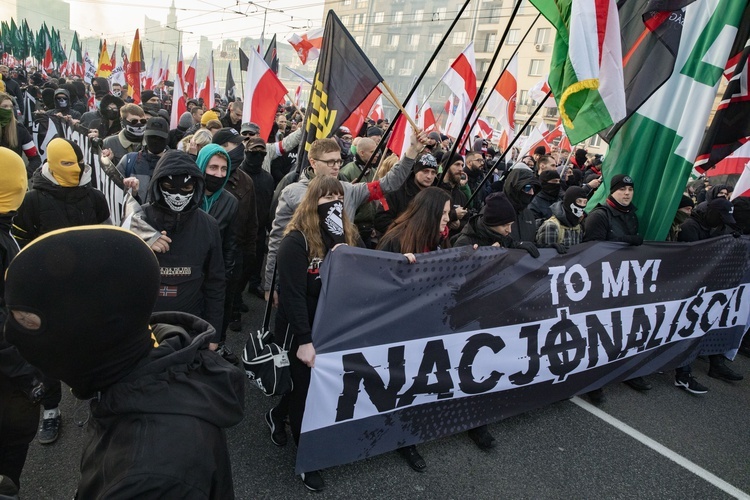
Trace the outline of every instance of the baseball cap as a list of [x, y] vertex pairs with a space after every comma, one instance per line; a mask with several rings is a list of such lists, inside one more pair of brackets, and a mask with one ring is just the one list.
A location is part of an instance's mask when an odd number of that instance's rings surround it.
[[244, 134], [248, 132], [255, 135], [259, 134], [260, 130], [258, 125], [254, 123], [250, 122], [246, 122], [241, 125], [241, 129], [240, 133], [244, 135]]
[[144, 136], [158, 136], [164, 138], [168, 138], [169, 129], [169, 125], [166, 120], [160, 117], [152, 117], [147, 120], [144, 132]]
[[236, 143], [237, 144], [242, 143], [243, 137], [233, 128], [229, 127], [225, 127], [217, 131], [213, 138], [213, 143], [221, 145], [230, 142]]

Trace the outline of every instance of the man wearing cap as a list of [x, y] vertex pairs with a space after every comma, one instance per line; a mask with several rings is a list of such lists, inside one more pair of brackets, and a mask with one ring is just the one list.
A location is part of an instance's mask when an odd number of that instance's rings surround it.
[[[84, 163], [82, 151], [76, 143], [63, 138], [55, 138], [47, 145], [47, 161], [35, 173], [32, 178], [32, 189], [27, 192], [14, 220], [13, 227], [13, 235], [22, 248], [37, 238], [54, 230], [76, 226], [110, 223], [110, 214], [108, 205], [103, 193], [91, 186], [92, 167]], [[42, 401], [44, 411], [38, 439], [43, 444], [53, 443], [57, 439], [61, 419], [59, 405], [62, 395], [59, 381], [49, 380], [49, 391]]]
[[678, 208], [672, 223], [667, 237], [667, 241], [678, 241], [678, 236], [681, 229], [681, 225], [686, 222], [692, 213], [694, 206], [694, 202], [692, 198], [686, 194], [683, 194], [679, 203]]
[[140, 151], [126, 154], [115, 167], [123, 176], [125, 189], [132, 188], [137, 194], [142, 203], [146, 201], [147, 188], [157, 162], [167, 149], [169, 125], [162, 117], [152, 117], [147, 120], [144, 133], [145, 147]]
[[[291, 153], [296, 154], [296, 149], [300, 144], [302, 137], [303, 128], [301, 126], [298, 130], [290, 134], [280, 141], [266, 144], [266, 150], [267, 154], [264, 158], [262, 168], [273, 175], [271, 164], [275, 159], [289, 155], [291, 157]], [[244, 139], [246, 140], [252, 137], [258, 137], [260, 133], [260, 129], [258, 125], [251, 122], [247, 122], [242, 125], [240, 132]]]
[[428, 152], [433, 155], [438, 163], [441, 162], [444, 151], [442, 148], [441, 139], [441, 135], [437, 132], [433, 131], [428, 134], [428, 141], [425, 147]]
[[[610, 179], [610, 195], [605, 202], [594, 208], [585, 220], [583, 241], [610, 241], [621, 242], [636, 246], [643, 244], [643, 237], [638, 234], [639, 228], [638, 218], [635, 213], [637, 209], [632, 203], [634, 192], [634, 183], [631, 177], [625, 174], [617, 174]], [[644, 377], [636, 377], [624, 382], [632, 388], [639, 391], [651, 390], [652, 386]], [[598, 389], [587, 394], [594, 403], [601, 403], [604, 399], [603, 389]]]
[[159, 112], [162, 108], [161, 104], [161, 100], [157, 94], [152, 90], [145, 90], [141, 92], [141, 105], [144, 110], [148, 115], [155, 116], [160, 116]]
[[[733, 215], [734, 207], [732, 203], [723, 196], [718, 196], [710, 201], [699, 204], [692, 212], [689, 218], [680, 226], [680, 230], [677, 236], [677, 241], [684, 242], [693, 242], [729, 234], [739, 235], [737, 223]], [[710, 364], [708, 376], [730, 382], [735, 382], [743, 380], [743, 376], [735, 372], [726, 365], [726, 357], [722, 354], [708, 355]], [[699, 383], [692, 375], [690, 365], [676, 368], [675, 385], [693, 394], [702, 394], [707, 392], [708, 388]]]

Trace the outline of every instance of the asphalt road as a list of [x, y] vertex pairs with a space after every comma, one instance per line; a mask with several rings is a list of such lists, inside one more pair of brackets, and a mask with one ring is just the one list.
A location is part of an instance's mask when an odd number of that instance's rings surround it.
[[[326, 491], [316, 494], [318, 498], [438, 498], [585, 499], [589, 498], [690, 499], [750, 498], [750, 359], [740, 355], [731, 366], [747, 378], [736, 385], [707, 377], [708, 363], [696, 361], [693, 374], [711, 390], [705, 396], [695, 396], [673, 387], [673, 374], [655, 374], [649, 377], [654, 387], [648, 393], [639, 393], [622, 384], [607, 388], [607, 400], [598, 407], [606, 421], [589, 411], [591, 406], [575, 397], [489, 426], [498, 443], [490, 452], [481, 451], [463, 434], [420, 445], [420, 450], [429, 465], [424, 473], [413, 472], [395, 452], [325, 471]], [[227, 433], [232, 460], [236, 498], [245, 499], [268, 498], [302, 498], [310, 494], [294, 474], [295, 448], [292, 441], [283, 449], [272, 445], [262, 416], [276, 401], [248, 386], [245, 419]], [[73, 422], [86, 418], [86, 408], [65, 390], [62, 404], [63, 424], [59, 440], [51, 445], [32, 444], [22, 478], [22, 499], [70, 499], [76, 490], [79, 459], [87, 431]], [[250, 331], [260, 327], [264, 303], [255, 297], [245, 296], [251, 311], [243, 316], [243, 332], [230, 332], [228, 343], [239, 354]], [[715, 485], [725, 481], [724, 490]], [[643, 443], [651, 438], [651, 448]]]

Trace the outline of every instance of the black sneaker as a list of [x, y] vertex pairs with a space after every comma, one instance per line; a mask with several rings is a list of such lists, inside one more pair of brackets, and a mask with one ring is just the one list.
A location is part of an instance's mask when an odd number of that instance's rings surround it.
[[422, 472], [426, 469], [427, 465], [425, 461], [418, 451], [415, 445], [412, 445], [397, 449], [399, 453], [407, 462], [412, 469], [417, 472]]
[[486, 424], [469, 430], [468, 435], [477, 446], [480, 450], [488, 450], [494, 447], [495, 438], [491, 434], [488, 430]]
[[689, 373], [676, 376], [675, 381], [675, 386], [679, 387], [693, 394], [703, 394], [707, 393], [709, 389], [701, 384]]
[[61, 415], [59, 414], [55, 417], [42, 419], [37, 438], [41, 444], [50, 444], [54, 442], [58, 439], [61, 422]]
[[217, 355], [218, 354], [228, 362], [235, 365], [239, 365], [240, 361], [238, 357], [226, 346], [224, 342], [220, 342], [216, 351]]
[[731, 369], [722, 361], [717, 363], [711, 363], [708, 373], [709, 378], [710, 377], [732, 382], [740, 381], [745, 378]]
[[586, 395], [593, 404], [600, 404], [604, 402], [606, 398], [605, 397], [604, 392], [602, 388], [587, 392]]
[[312, 491], [320, 491], [324, 489], [325, 485], [323, 478], [319, 471], [311, 471], [306, 473], [302, 473], [300, 476], [305, 487]]
[[281, 447], [287, 445], [287, 436], [284, 421], [275, 419], [273, 415], [273, 408], [264, 415], [265, 421], [271, 432], [271, 440], [274, 445]]
[[642, 392], [650, 390], [652, 388], [652, 384], [647, 381], [644, 377], [638, 377], [631, 379], [624, 382], [625, 384], [634, 389]]

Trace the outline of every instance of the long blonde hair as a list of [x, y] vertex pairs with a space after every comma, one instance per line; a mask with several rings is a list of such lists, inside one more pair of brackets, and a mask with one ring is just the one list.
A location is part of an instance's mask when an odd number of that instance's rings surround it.
[[[318, 201], [321, 197], [331, 194], [345, 195], [341, 182], [331, 176], [317, 176], [309, 182], [306, 193], [285, 230], [285, 235], [295, 230], [300, 231], [306, 238], [309, 258], [324, 258], [328, 252], [322, 240], [318, 210]], [[345, 240], [348, 245], [352, 246], [357, 245], [358, 231], [344, 212], [342, 217], [343, 221]]]
[[[2, 140], [5, 145], [11, 149], [14, 149], [18, 147], [18, 140], [15, 111], [11, 109], [11, 120], [6, 127], [0, 127]], [[6, 100], [13, 102], [13, 100], [10, 95], [4, 92], [0, 92], [0, 105]]]

